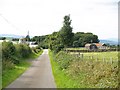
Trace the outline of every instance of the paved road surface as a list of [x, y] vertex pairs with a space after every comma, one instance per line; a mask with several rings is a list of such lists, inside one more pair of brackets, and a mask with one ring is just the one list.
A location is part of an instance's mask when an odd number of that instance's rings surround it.
[[43, 53], [40, 57], [33, 61], [32, 60], [32, 64], [30, 68], [17, 79], [6, 88], [56, 88], [56, 87], [52, 73], [51, 65], [50, 62], [48, 54], [48, 50], [46, 48]]

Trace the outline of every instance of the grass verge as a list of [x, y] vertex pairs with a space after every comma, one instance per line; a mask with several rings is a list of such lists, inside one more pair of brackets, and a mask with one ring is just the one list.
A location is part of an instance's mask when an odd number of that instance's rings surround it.
[[2, 81], [2, 88], [4, 88], [17, 78], [30, 66], [30, 62], [29, 64], [27, 61], [23, 61], [25, 62], [21, 62], [18, 66], [17, 64], [13, 69], [8, 69], [4, 71], [3, 70]]
[[77, 83], [79, 83], [75, 80], [70, 78], [70, 76], [67, 76], [64, 70], [60, 70], [59, 67], [58, 63], [56, 62], [55, 61], [53, 52], [50, 50], [49, 51], [49, 55], [52, 67], [52, 71], [54, 76], [55, 82], [57, 86], [57, 88], [78, 88], [79, 87]]
[[43, 50], [38, 53], [32, 53], [29, 57], [23, 58], [22, 58], [21, 62], [17, 65], [13, 66], [15, 67], [11, 69], [7, 69], [3, 71], [1, 72], [3, 72], [2, 75], [2, 88], [4, 88], [16, 79], [22, 74], [26, 71], [31, 64], [29, 61], [28, 63], [29, 59], [34, 59], [38, 57], [38, 56], [42, 54]]

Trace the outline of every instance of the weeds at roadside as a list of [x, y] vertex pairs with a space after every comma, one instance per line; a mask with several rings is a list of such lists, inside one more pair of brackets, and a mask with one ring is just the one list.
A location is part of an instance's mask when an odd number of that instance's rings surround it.
[[[51, 58], [52, 65], [53, 69], [54, 76], [58, 87], [63, 88], [68, 88], [70, 87], [75, 88], [73, 87], [80, 88], [117, 88], [119, 83], [118, 81], [119, 77], [119, 75], [118, 64], [114, 63], [116, 64], [112, 63], [112, 64], [109, 62], [106, 63], [101, 61], [87, 60], [82, 60], [78, 57], [75, 57], [69, 54], [62, 51], [60, 52], [56, 55], [54, 54], [50, 51], [50, 57], [54, 57], [56, 58]], [[64, 84], [61, 84], [62, 83]]]

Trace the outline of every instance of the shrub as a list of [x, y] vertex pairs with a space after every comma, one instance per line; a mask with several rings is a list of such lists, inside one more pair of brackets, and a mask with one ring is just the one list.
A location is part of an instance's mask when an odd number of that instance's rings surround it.
[[10, 60], [3, 60], [2, 63], [2, 71], [4, 72], [5, 69], [10, 69], [14, 68], [14, 65], [12, 61]]
[[32, 51], [35, 53], [38, 53], [42, 50], [37, 47], [32, 47]]
[[19, 64], [21, 59], [24, 58], [28, 57], [32, 52], [29, 46], [28, 45], [20, 44], [13, 45], [13, 43], [11, 42], [3, 42], [2, 45], [2, 63], [3, 61], [2, 65], [3, 69], [5, 69], [9, 68], [9, 69], [15, 66], [13, 65], [15, 64]]
[[15, 47], [12, 42], [3, 42], [2, 45], [2, 59], [7, 59], [12, 58], [13, 55], [15, 55]]
[[63, 51], [60, 51], [56, 56], [56, 60], [59, 65], [59, 68], [63, 70], [63, 69], [67, 69], [70, 64], [70, 63], [73, 59], [72, 56], [69, 55]]
[[52, 49], [50, 49], [54, 51], [54, 53], [58, 53], [59, 51], [63, 50], [64, 46], [65, 45], [59, 44], [55, 44], [57, 45], [52, 46]]
[[26, 45], [22, 44], [17, 44], [19, 45], [15, 45], [16, 51], [17, 56], [21, 58], [24, 57], [22, 58], [27, 57], [32, 53], [30, 52], [32, 52], [29, 46], [25, 44]]

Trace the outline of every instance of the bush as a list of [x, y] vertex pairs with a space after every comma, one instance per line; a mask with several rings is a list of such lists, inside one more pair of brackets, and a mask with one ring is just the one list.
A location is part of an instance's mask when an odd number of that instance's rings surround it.
[[60, 44], [55, 44], [57, 45], [52, 46], [51, 50], [55, 51], [54, 52], [54, 53], [58, 53], [60, 51], [64, 48], [64, 45]]
[[80, 44], [79, 41], [74, 41], [73, 43], [73, 47], [79, 47]]
[[16, 46], [15, 44], [16, 52], [17, 56], [21, 58], [28, 57], [32, 52], [29, 46], [25, 44], [26, 45], [22, 44], [17, 44]]
[[43, 49], [48, 49], [48, 45], [46, 44], [41, 46]]
[[12, 61], [10, 60], [3, 60], [2, 63], [2, 71], [4, 72], [5, 69], [10, 69], [14, 68], [14, 65]]
[[2, 45], [2, 59], [7, 59], [12, 58], [13, 55], [15, 55], [15, 47], [12, 42], [3, 42]]
[[69, 55], [63, 51], [60, 51], [56, 56], [56, 60], [59, 65], [59, 68], [63, 70], [63, 69], [67, 69], [70, 64], [70, 63], [73, 59], [72, 56]]
[[42, 50], [37, 47], [33, 47], [32, 50], [32, 51], [37, 54]]
[[2, 45], [2, 63], [3, 61], [2, 65], [3, 69], [5, 69], [9, 68], [9, 69], [15, 66], [13, 65], [15, 64], [19, 64], [21, 59], [24, 58], [28, 57], [32, 52], [29, 46], [28, 45], [20, 44], [13, 45], [13, 43], [11, 42], [3, 42]]

